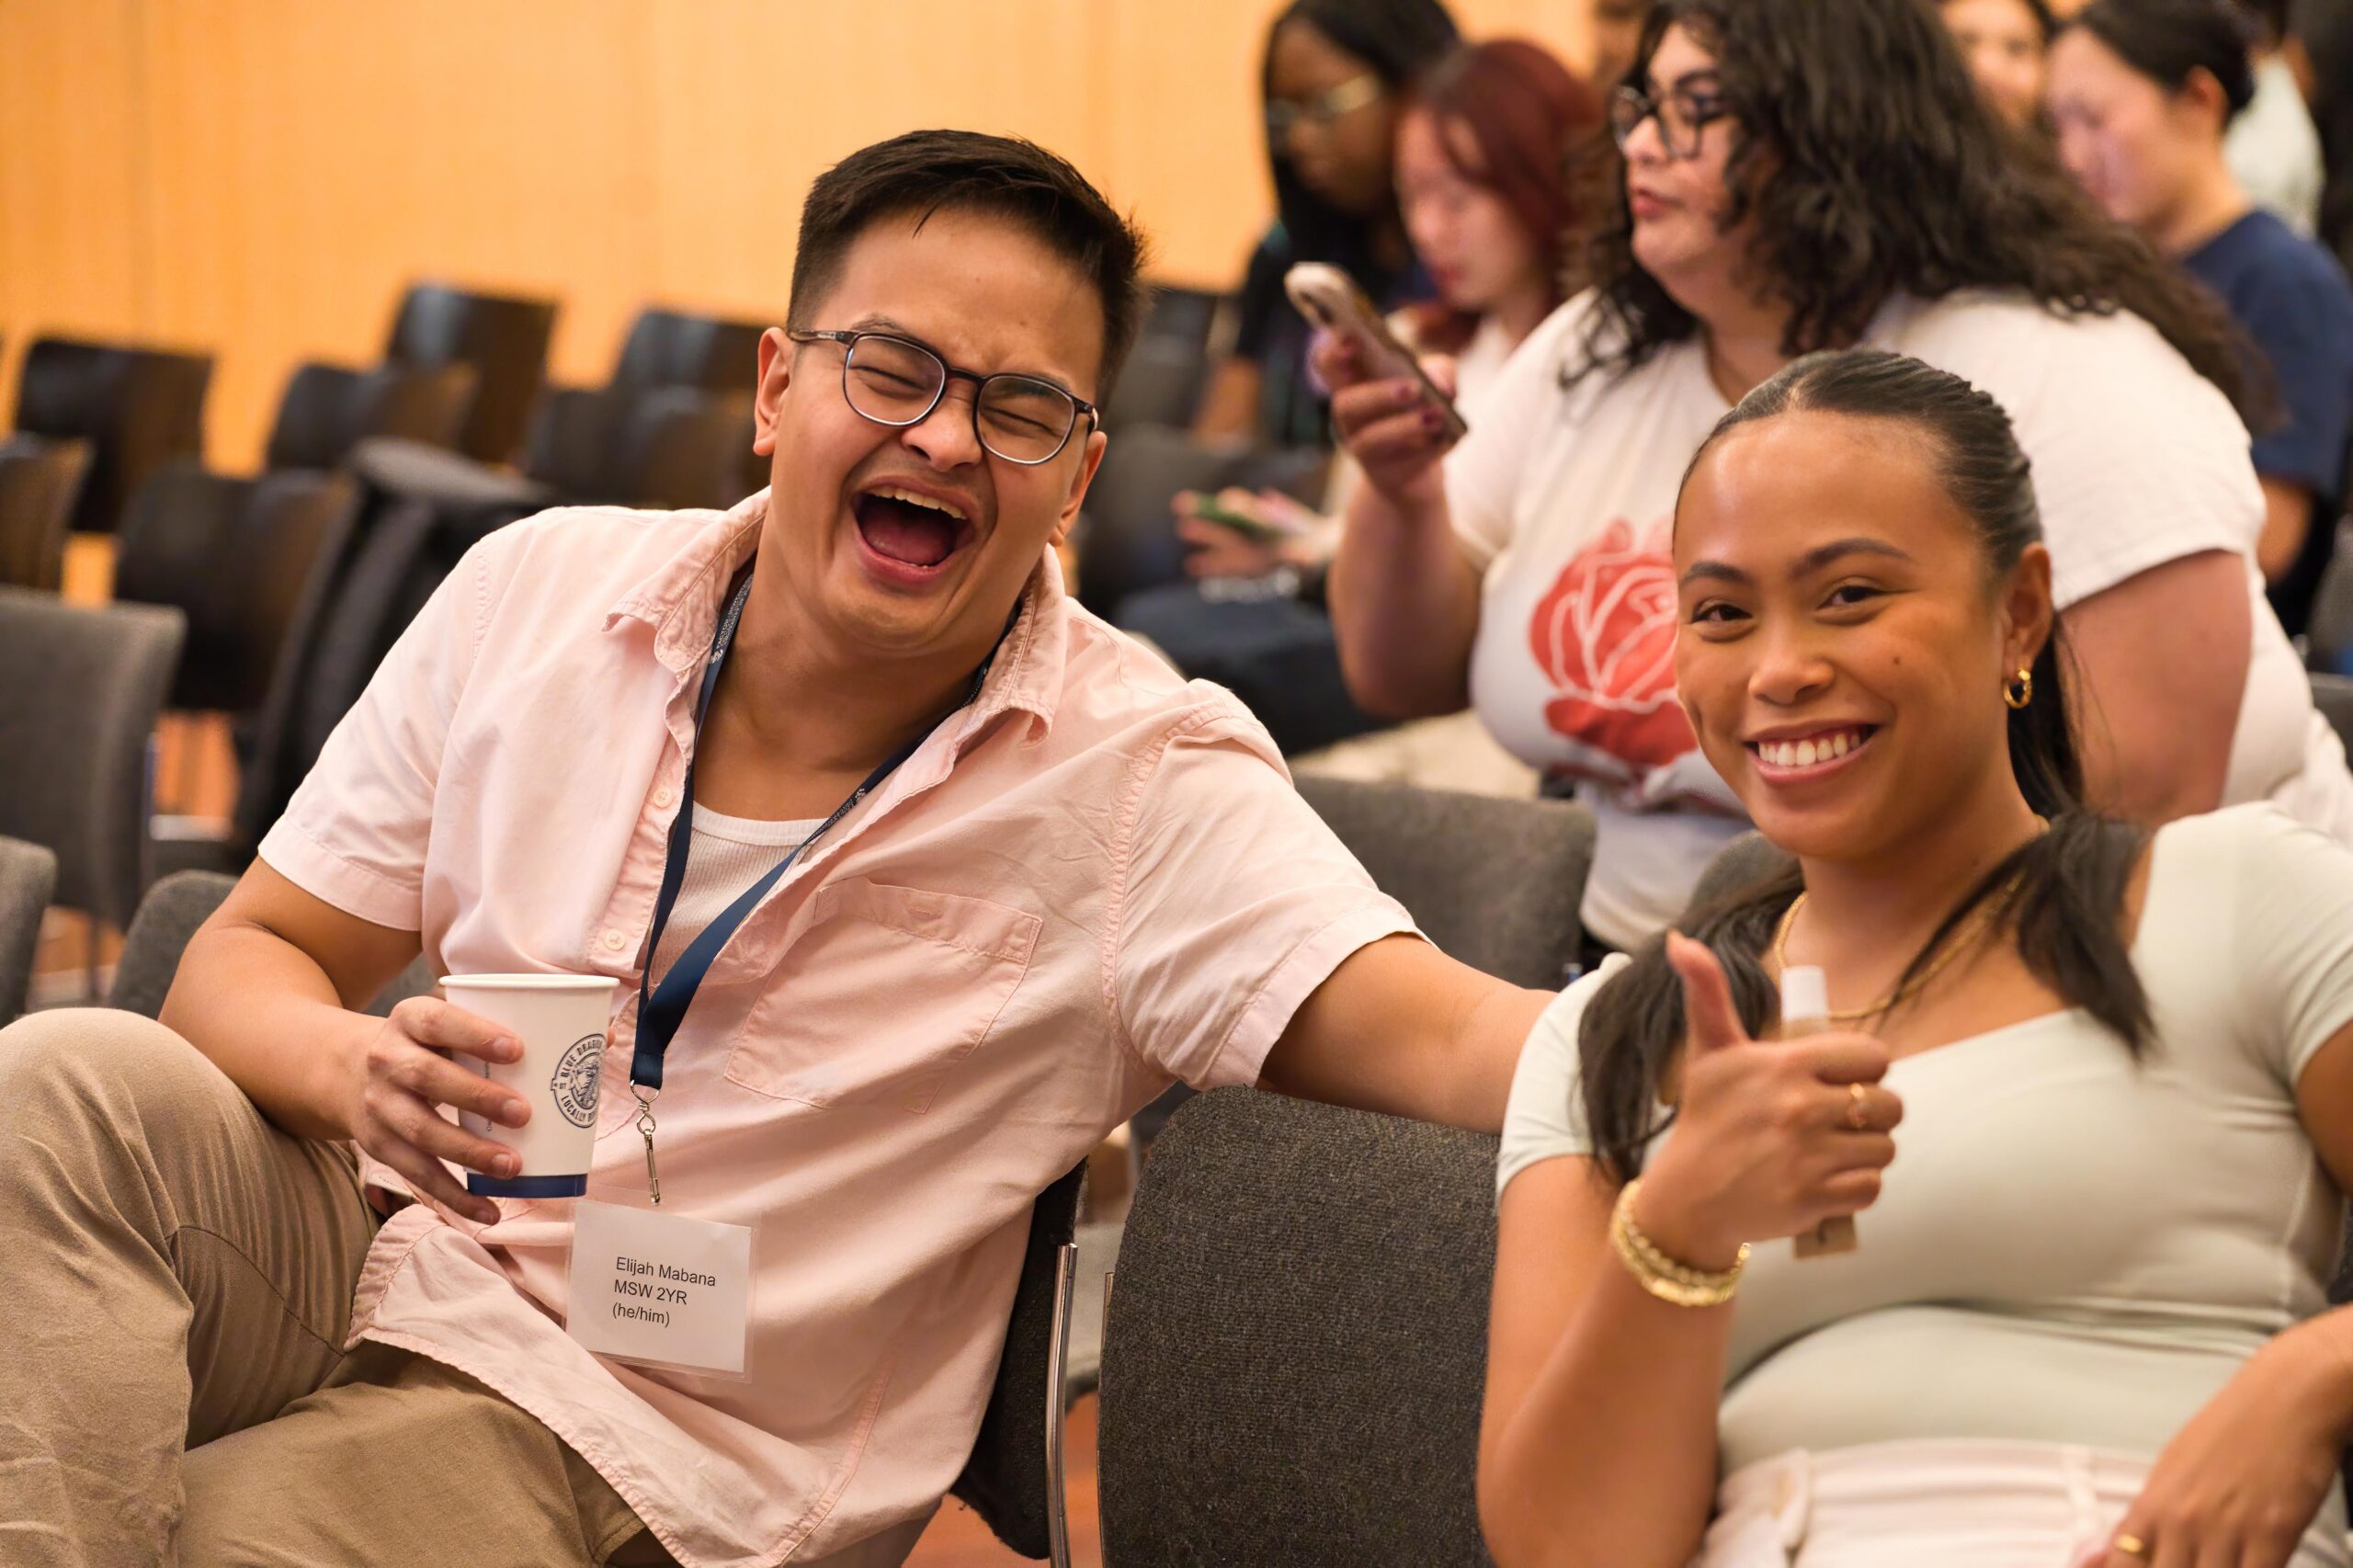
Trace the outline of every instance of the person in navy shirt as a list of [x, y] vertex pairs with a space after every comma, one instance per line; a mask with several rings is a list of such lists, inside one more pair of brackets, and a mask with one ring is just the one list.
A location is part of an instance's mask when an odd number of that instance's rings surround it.
[[2256, 551], [2278, 615], [2290, 634], [2303, 631], [2346, 499], [2349, 439], [2353, 441], [2353, 288], [2333, 256], [2252, 203], [2223, 161], [2223, 131], [2256, 92], [2244, 20], [2225, 0], [2096, 0], [2063, 30], [2052, 51], [2050, 103], [2064, 161], [2111, 215], [2141, 231], [2219, 295], [2265, 362], [2278, 392], [2279, 418], [2254, 436], [2252, 457], [2266, 494], [2266, 523]]

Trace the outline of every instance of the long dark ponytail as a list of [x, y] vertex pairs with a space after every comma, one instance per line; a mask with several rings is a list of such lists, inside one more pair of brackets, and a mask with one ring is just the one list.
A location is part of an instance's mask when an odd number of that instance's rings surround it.
[[[2032, 663], [2032, 701], [2007, 715], [2008, 756], [2021, 795], [2052, 827], [1994, 867], [1968, 892], [1907, 966], [1898, 989], [1923, 971], [1980, 904], [1992, 898], [1995, 928], [2011, 931], [2028, 969], [2071, 1005], [2084, 1008], [2138, 1053], [2151, 1028], [2146, 997], [2119, 928], [2124, 894], [2147, 837], [2143, 829], [2096, 816], [2083, 807], [2082, 767], [2070, 717], [2068, 657], [2057, 626]], [[1933, 444], [1944, 490], [1976, 528], [1989, 582], [1999, 582], [2043, 536], [2027, 460], [1999, 403], [1963, 380], [1906, 357], [1871, 349], [1808, 355], [1756, 388], [1720, 422], [1692, 459], [1692, 465], [1733, 428], [1806, 410], [1899, 422]], [[1659, 938], [1645, 945], [1592, 998], [1580, 1028], [1581, 1082], [1597, 1158], [1607, 1176], [1620, 1183], [1639, 1172], [1645, 1144], [1671, 1120], [1658, 1098], [1685, 1038], [1682, 993]], [[1803, 888], [1796, 862], [1784, 859], [1746, 884], [1687, 915], [1679, 928], [1715, 951], [1747, 1029], [1760, 1035], [1775, 1022], [1778, 997], [1762, 961], [1779, 922]]]

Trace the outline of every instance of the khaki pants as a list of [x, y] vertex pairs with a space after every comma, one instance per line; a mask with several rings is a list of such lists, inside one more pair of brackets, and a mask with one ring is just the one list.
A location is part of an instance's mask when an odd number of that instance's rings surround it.
[[[0, 1561], [13, 1568], [111, 1568], [117, 1564], [464, 1564], [493, 1568], [603, 1563], [643, 1528], [612, 1488], [539, 1421], [473, 1380], [429, 1359], [369, 1343], [342, 1353], [355, 1285], [376, 1227], [347, 1149], [279, 1133], [214, 1065], [167, 1028], [132, 1014], [89, 1010], [36, 1014], [0, 1032]], [[628, 1554], [667, 1561], [647, 1535]]]

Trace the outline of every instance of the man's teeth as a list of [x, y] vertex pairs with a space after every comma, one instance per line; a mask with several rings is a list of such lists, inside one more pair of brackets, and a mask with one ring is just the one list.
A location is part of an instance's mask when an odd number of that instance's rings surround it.
[[1806, 767], [1841, 757], [1864, 742], [1867, 733], [1861, 730], [1847, 730], [1794, 742], [1762, 742], [1756, 747], [1761, 759], [1773, 766], [1789, 767]]
[[921, 507], [940, 512], [961, 523], [966, 520], [962, 512], [950, 504], [896, 487], [884, 486], [874, 489], [870, 494]]

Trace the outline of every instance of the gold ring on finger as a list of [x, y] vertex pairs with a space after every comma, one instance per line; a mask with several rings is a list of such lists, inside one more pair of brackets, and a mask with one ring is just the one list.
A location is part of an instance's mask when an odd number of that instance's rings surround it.
[[1870, 1130], [1865, 1103], [1867, 1092], [1863, 1085], [1851, 1082], [1847, 1086], [1849, 1094], [1849, 1102], [1846, 1113], [1847, 1125], [1854, 1131], [1860, 1132]]
[[2114, 1537], [2111, 1544], [2113, 1550], [2133, 1558], [2147, 1559], [2150, 1554], [2148, 1546], [2139, 1536], [2120, 1532]]

